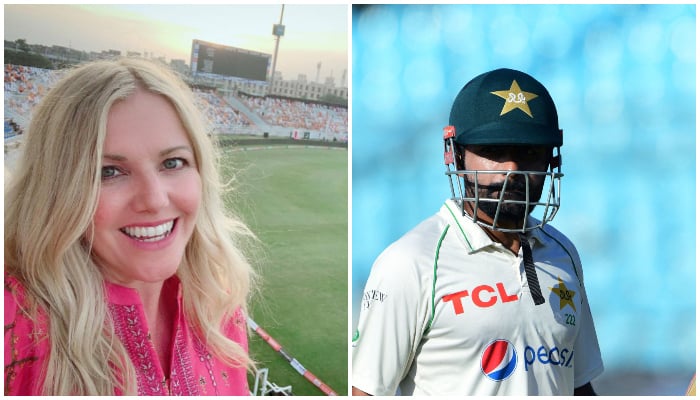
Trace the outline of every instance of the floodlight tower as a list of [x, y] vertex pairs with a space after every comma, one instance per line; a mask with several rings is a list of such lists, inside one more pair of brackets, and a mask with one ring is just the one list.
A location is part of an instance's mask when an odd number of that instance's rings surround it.
[[284, 4], [282, 4], [280, 19], [279, 23], [273, 25], [273, 34], [276, 38], [276, 42], [273, 61], [272, 70], [270, 78], [270, 91], [272, 91], [278, 55], [278, 50], [281, 37], [284, 35], [285, 27], [282, 23], [283, 19], [284, 9]]

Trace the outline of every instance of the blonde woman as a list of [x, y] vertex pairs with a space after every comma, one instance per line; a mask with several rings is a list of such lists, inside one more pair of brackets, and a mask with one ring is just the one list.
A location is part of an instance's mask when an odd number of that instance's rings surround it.
[[24, 154], [5, 192], [5, 395], [248, 395], [246, 371], [254, 366], [247, 353], [246, 306], [255, 276], [241, 247], [255, 237], [240, 220], [226, 214], [222, 201], [216, 156], [188, 87], [168, 69], [143, 60], [124, 59], [86, 64], [67, 74], [48, 94], [35, 111], [24, 144]]

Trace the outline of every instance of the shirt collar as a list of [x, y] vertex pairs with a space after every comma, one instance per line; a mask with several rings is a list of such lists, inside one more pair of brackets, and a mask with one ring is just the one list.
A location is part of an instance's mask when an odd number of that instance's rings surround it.
[[[547, 239], [543, 231], [546, 226], [545, 224], [543, 227], [537, 228], [532, 230], [528, 232], [528, 237], [533, 239], [539, 244], [545, 243]], [[528, 226], [535, 225], [540, 223], [540, 221], [529, 215], [528, 220]]]
[[[142, 303], [139, 293], [136, 289], [124, 286], [111, 282], [105, 280], [104, 283], [106, 290], [109, 303], [117, 305], [133, 305]], [[163, 290], [169, 293], [177, 293], [178, 303], [181, 298], [182, 294], [181, 284], [177, 275], [174, 275], [163, 282]]]
[[472, 221], [470, 217], [463, 214], [463, 210], [453, 200], [449, 199], [444, 202], [443, 209], [449, 221], [454, 222], [457, 226], [458, 230], [457, 234], [466, 246], [470, 254], [474, 253], [489, 247], [497, 245], [484, 231], [479, 225]]
[[[498, 245], [484, 230], [481, 226], [476, 223], [467, 215], [463, 215], [463, 211], [451, 198], [444, 202], [443, 208], [449, 220], [455, 222], [459, 230], [458, 234], [466, 245], [470, 254], [480, 251], [489, 247], [494, 247]], [[526, 236], [533, 239], [540, 244], [545, 242], [541, 228], [537, 228], [529, 231]], [[540, 222], [532, 216], [528, 216], [527, 226], [537, 225]]]

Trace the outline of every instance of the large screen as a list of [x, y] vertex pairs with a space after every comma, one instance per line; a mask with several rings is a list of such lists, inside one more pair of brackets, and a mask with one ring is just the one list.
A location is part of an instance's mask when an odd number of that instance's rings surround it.
[[206, 73], [252, 80], [262, 81], [266, 81], [272, 55], [259, 52], [228, 46], [203, 41], [194, 39], [192, 44], [191, 63], [192, 73]]

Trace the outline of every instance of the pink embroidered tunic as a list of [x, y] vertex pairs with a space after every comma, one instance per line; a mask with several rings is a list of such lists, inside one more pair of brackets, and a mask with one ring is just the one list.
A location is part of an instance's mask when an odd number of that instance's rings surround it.
[[[165, 295], [177, 296], [177, 308], [175, 315], [171, 352], [170, 370], [167, 374], [163, 371], [149, 333], [143, 306], [136, 290], [106, 282], [109, 309], [117, 336], [124, 345], [136, 371], [138, 395], [249, 395], [246, 372], [244, 367], [234, 368], [215, 358], [198, 338], [186, 321], [183, 309], [180, 282], [176, 276], [165, 281], [163, 291]], [[49, 343], [46, 337], [48, 326], [45, 315], [41, 315], [37, 323], [33, 322], [23, 311], [26, 307], [24, 289], [16, 279], [5, 274], [5, 395], [40, 395], [43, 382], [43, 372], [49, 352]], [[248, 350], [245, 320], [239, 311], [233, 320], [226, 325], [225, 334]]]

